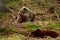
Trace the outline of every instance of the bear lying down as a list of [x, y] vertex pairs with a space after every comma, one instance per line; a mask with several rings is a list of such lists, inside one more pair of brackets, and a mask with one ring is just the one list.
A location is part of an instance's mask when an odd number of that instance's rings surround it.
[[42, 30], [38, 29], [36, 30], [30, 33], [32, 34], [29, 36], [34, 37], [39, 37], [44, 38], [45, 35], [46, 37], [46, 35], [51, 37], [54, 38], [58, 37], [60, 35], [56, 32], [51, 30]]

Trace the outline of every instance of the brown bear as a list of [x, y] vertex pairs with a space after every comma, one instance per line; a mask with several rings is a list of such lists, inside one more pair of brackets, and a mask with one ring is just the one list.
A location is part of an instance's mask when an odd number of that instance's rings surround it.
[[46, 37], [46, 35], [51, 37], [54, 38], [58, 37], [60, 35], [56, 32], [51, 30], [42, 30], [38, 29], [36, 30], [30, 33], [32, 34], [29, 36], [35, 37], [39, 37], [44, 38], [45, 35]]

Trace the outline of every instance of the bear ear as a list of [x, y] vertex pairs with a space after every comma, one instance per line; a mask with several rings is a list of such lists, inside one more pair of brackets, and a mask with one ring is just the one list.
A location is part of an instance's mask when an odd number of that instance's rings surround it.
[[22, 10], [26, 11], [28, 9], [25, 8]]
[[39, 29], [35, 30], [40, 32], [42, 30]]
[[14, 18], [17, 19], [17, 17]]

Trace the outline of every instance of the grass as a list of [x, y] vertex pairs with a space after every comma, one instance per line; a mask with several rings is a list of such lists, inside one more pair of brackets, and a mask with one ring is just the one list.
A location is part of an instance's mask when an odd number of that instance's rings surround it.
[[[37, 40], [39, 39], [31, 38], [27, 38], [24, 36], [20, 34], [15, 33], [13, 34], [11, 35], [13, 36], [2, 36], [2, 38], [0, 38], [0, 40]], [[50, 38], [52, 37], [45, 36], [44, 40], [60, 40], [60, 38], [59, 37], [55, 38]], [[42, 40], [44, 39], [40, 39], [38, 40]]]
[[34, 0], [29, 1], [32, 2], [30, 3], [40, 7], [44, 7], [44, 3], [39, 0], [38, 1]]
[[0, 38], [0, 40], [25, 40], [24, 36], [16, 33], [15, 33], [10, 36], [2, 36], [2, 38]]
[[60, 22], [50, 22], [50, 26], [47, 27], [47, 29], [59, 30], [57, 29], [60, 28], [59, 26], [60, 24]]
[[[58, 13], [60, 15], [59, 13], [60, 13], [60, 6], [58, 5], [56, 6], [54, 3], [55, 2], [55, 0], [45, 0], [45, 3], [44, 3], [44, 0], [29, 0], [29, 3], [26, 3], [26, 5], [32, 5], [33, 4], [34, 6], [28, 6], [30, 8], [31, 7], [32, 10], [34, 7], [36, 7], [37, 11], [35, 9], [33, 11], [36, 11], [36, 13], [38, 13], [38, 11], [41, 11], [41, 10], [38, 10], [39, 8], [42, 8], [43, 9], [43, 8], [47, 8], [48, 9], [47, 7], [49, 6], [54, 6], [55, 5], [56, 9], [55, 10], [57, 10]], [[7, 36], [7, 37], [5, 36], [0, 37], [0, 40], [36, 40], [37, 39], [29, 38], [27, 39], [25, 38], [25, 36], [23, 36], [24, 33], [23, 32], [14, 33], [14, 34], [12, 34], [12, 36]], [[6, 0], [6, 3], [7, 5], [17, 9], [17, 8], [19, 8], [24, 5], [22, 5], [23, 3], [22, 3], [22, 0]], [[49, 22], [50, 24], [47, 27], [43, 27], [47, 29], [58, 30], [60, 31], [60, 22], [55, 22], [54, 20], [53, 22]], [[40, 27], [39, 25], [38, 26], [34, 24], [31, 23], [27, 23], [24, 27], [24, 29], [28, 29], [28, 30], [34, 30], [38, 28], [42, 28], [42, 27]], [[54, 38], [50, 38], [51, 37], [45, 36], [44, 40], [60, 40], [60, 37], [54, 39]], [[0, 19], [2, 20], [3, 18], [6, 18], [8, 14], [7, 13], [0, 13]], [[10, 29], [12, 30], [15, 30], [16, 29], [16, 26], [12, 25], [9, 26]], [[0, 28], [0, 32], [4, 32], [6, 30], [5, 28]], [[46, 10], [43, 10], [42, 12]], [[37, 6], [38, 6], [38, 9]], [[30, 4], [29, 4], [30, 3]], [[45, 4], [46, 3], [46, 4]], [[47, 14], [47, 13], [46, 13]], [[39, 15], [39, 14], [38, 14]], [[52, 14], [53, 15], [53, 14]], [[4, 19], [5, 20], [5, 19]], [[47, 19], [46, 19], [47, 20]], [[2, 21], [3, 22], [3, 21]], [[3, 25], [2, 25], [3, 26]]]
[[0, 28], [0, 32], [3, 33], [6, 31], [6, 28]]
[[38, 28], [37, 27], [36, 25], [31, 23], [27, 23], [24, 27], [24, 29], [34, 30]]
[[16, 8], [20, 7], [18, 6], [22, 4], [20, 3], [23, 1], [19, 0], [12, 1], [10, 0], [6, 0], [6, 4], [9, 6]]
[[7, 13], [0, 13], [0, 18], [3, 18], [7, 16]]
[[1, 34], [4, 35], [8, 35], [8, 31], [9, 32], [7, 28], [0, 28], [0, 36]]

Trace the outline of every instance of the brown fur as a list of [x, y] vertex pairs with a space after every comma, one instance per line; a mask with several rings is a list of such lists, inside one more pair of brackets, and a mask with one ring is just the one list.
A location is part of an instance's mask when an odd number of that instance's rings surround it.
[[26, 22], [33, 22], [35, 17], [35, 14], [29, 11], [28, 9], [24, 8], [23, 7], [23, 11], [22, 9], [18, 15], [18, 17], [16, 17], [15, 23], [19, 23]]
[[35, 37], [39, 37], [44, 38], [45, 35], [46, 37], [46, 35], [51, 37], [54, 38], [58, 37], [60, 35], [56, 32], [51, 30], [42, 30], [38, 29], [34, 31], [33, 31], [30, 36]]
[[22, 21], [22, 19], [20, 15], [19, 14], [17, 18], [16, 16], [14, 23], [18, 23]]
[[28, 10], [29, 9], [23, 8], [25, 9], [21, 10], [19, 15], [21, 16], [22, 20], [22, 22], [30, 22], [34, 21], [35, 16], [36, 15]]

